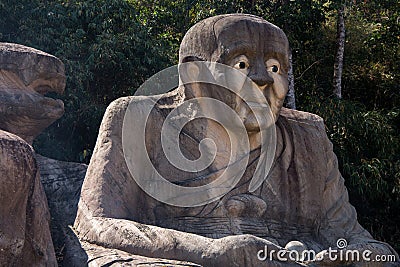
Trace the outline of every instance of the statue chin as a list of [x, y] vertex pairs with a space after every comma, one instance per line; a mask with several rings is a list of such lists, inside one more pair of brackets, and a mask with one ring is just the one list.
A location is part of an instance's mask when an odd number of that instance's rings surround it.
[[249, 134], [252, 134], [260, 132], [260, 126], [256, 120], [252, 120], [250, 121], [246, 120], [245, 122], [244, 120], [244, 124], [246, 129]]
[[[260, 132], [260, 130], [266, 129], [271, 126], [271, 123], [276, 123], [275, 114], [273, 114], [274, 117], [269, 119], [265, 117], [265, 114], [261, 115], [254, 115], [254, 113], [250, 112], [243, 121], [243, 123], [246, 129], [249, 134], [252, 134]], [[258, 112], [267, 112], [263, 110]]]
[[[254, 134], [259, 132], [268, 128], [273, 125], [270, 124], [275, 124], [280, 110], [279, 108], [272, 107], [272, 112], [267, 109], [271, 109], [267, 104], [254, 103], [245, 103], [248, 105], [239, 105], [236, 110], [240, 117], [242, 118], [244, 126], [249, 134]], [[274, 110], [278, 110], [278, 112], [274, 112]]]

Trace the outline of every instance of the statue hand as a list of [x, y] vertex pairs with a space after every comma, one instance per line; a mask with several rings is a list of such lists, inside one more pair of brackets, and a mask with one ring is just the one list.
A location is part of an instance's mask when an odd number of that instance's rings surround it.
[[[314, 261], [311, 263], [315, 263], [318, 266], [350, 266], [348, 265], [354, 266], [358, 266], [357, 263], [361, 263], [362, 261], [361, 257], [362, 253], [360, 250], [359, 245], [349, 245], [347, 248], [340, 250], [336, 248], [322, 251], [317, 254]], [[357, 257], [358, 254], [358, 259]]]

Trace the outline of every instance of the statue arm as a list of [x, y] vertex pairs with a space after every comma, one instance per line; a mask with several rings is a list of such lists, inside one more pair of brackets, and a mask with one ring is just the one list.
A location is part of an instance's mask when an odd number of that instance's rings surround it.
[[[122, 250], [134, 255], [139, 255], [152, 258], [159, 258], [173, 260], [189, 261], [204, 266], [225, 266], [229, 265], [242, 266], [272, 266], [281, 267], [298, 266], [297, 264], [272, 261], [260, 261], [257, 257], [257, 251], [264, 250], [267, 245], [267, 251], [277, 248], [271, 243], [260, 238], [250, 235], [239, 235], [216, 239], [208, 238], [194, 234], [143, 224], [128, 220], [108, 218], [93, 217], [87, 220], [81, 220], [75, 224], [75, 228], [78, 229], [78, 234], [81, 240], [100, 245], [104, 247]], [[83, 228], [87, 231], [82, 232]]]
[[[327, 219], [322, 223], [320, 233], [325, 240], [327, 240], [332, 248], [336, 247], [338, 239], [343, 238], [347, 241], [347, 250], [357, 250], [361, 253], [366, 250], [370, 250], [372, 253], [369, 258], [374, 259], [376, 255], [395, 255], [398, 261], [398, 254], [386, 243], [377, 241], [373, 239], [369, 232], [364, 229], [358, 222], [355, 208], [349, 202], [348, 192], [345, 186], [343, 178], [339, 171], [337, 158], [333, 151], [333, 146], [324, 132], [323, 135], [325, 138], [327, 161], [327, 177], [323, 197], [323, 216]], [[375, 266], [380, 266], [375, 262], [370, 262]], [[361, 266], [367, 266], [365, 261]], [[326, 252], [321, 252], [321, 254], [326, 254]]]

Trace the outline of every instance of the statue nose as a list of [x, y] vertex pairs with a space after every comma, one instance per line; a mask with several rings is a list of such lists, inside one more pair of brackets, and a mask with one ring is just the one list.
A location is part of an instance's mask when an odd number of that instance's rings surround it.
[[269, 75], [267, 70], [265, 66], [261, 66], [263, 67], [257, 67], [254, 72], [249, 74], [249, 78], [260, 87], [264, 87], [265, 86], [273, 83], [274, 82], [273, 78]]

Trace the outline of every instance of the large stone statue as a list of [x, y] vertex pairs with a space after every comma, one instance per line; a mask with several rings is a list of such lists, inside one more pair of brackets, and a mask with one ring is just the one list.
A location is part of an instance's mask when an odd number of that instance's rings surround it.
[[40, 174], [35, 153], [30, 145], [36, 135], [62, 115], [64, 110], [62, 101], [44, 97], [45, 92], [63, 92], [65, 84], [64, 66], [60, 60], [53, 56], [38, 50], [20, 45], [7, 43], [0, 43], [0, 198], [0, 266], [56, 266], [57, 264], [50, 232], [50, 216], [46, 197], [40, 179]]
[[[364, 266], [380, 266], [386, 264], [353, 259], [331, 259], [329, 248], [362, 251], [369, 250], [371, 259], [375, 255], [398, 255], [388, 244], [374, 240], [368, 232], [359, 225], [354, 208], [349, 203], [348, 194], [329, 140], [325, 132], [323, 120], [315, 114], [281, 108], [287, 91], [288, 53], [289, 46], [285, 34], [277, 27], [260, 18], [250, 15], [232, 14], [213, 17], [199, 22], [186, 33], [180, 48], [180, 63], [215, 62], [230, 66], [248, 77], [267, 100], [267, 104], [254, 104], [241, 100], [234, 93], [214, 85], [192, 83], [184, 85], [160, 98], [148, 97], [124, 97], [113, 102], [108, 108], [102, 122], [96, 146], [84, 181], [74, 228], [92, 264], [97, 265], [115, 262], [135, 263], [139, 257], [141, 262], [155, 263], [162, 259], [187, 261], [206, 266], [286, 266], [317, 265], [341, 266], [349, 264]], [[125, 156], [129, 148], [124, 147], [123, 136], [124, 118], [129, 111], [140, 118], [141, 108], [151, 101], [155, 103], [146, 124], [139, 120], [133, 122], [137, 128], [144, 127], [147, 154], [159, 173], [172, 183], [190, 188], [199, 187], [215, 182], [220, 174], [229, 167], [229, 154], [233, 147], [249, 144], [248, 161], [236, 185], [223, 195], [202, 204], [179, 203], [175, 205], [157, 200], [145, 192], [137, 183], [138, 179], [150, 181], [155, 177], [133, 177], [129, 164], [137, 168], [140, 174], [146, 174], [142, 151], [134, 149], [133, 161]], [[246, 138], [229, 144], [229, 130], [224, 129], [220, 124], [206, 118], [193, 120], [184, 127], [175, 144], [189, 160], [195, 160], [200, 156], [199, 145], [204, 138], [213, 139], [218, 155], [211, 165], [196, 172], [186, 172], [172, 165], [164, 152], [161, 132], [163, 123], [171, 112], [189, 101], [201, 97], [212, 98], [224, 103], [238, 115], [246, 130]], [[269, 113], [276, 131], [276, 145], [271, 163], [262, 156], [262, 132], [272, 124], [262, 114]], [[285, 260], [282, 254], [270, 253], [279, 251], [288, 252], [293, 249], [315, 251], [318, 255], [318, 261], [312, 257]], [[189, 106], [173, 118], [191, 117], [197, 110]], [[254, 178], [263, 183], [249, 191]], [[201, 70], [195, 66], [190, 72], [195, 77]], [[203, 110], [215, 108], [211, 105], [200, 106]], [[203, 195], [214, 193], [210, 190]]]

